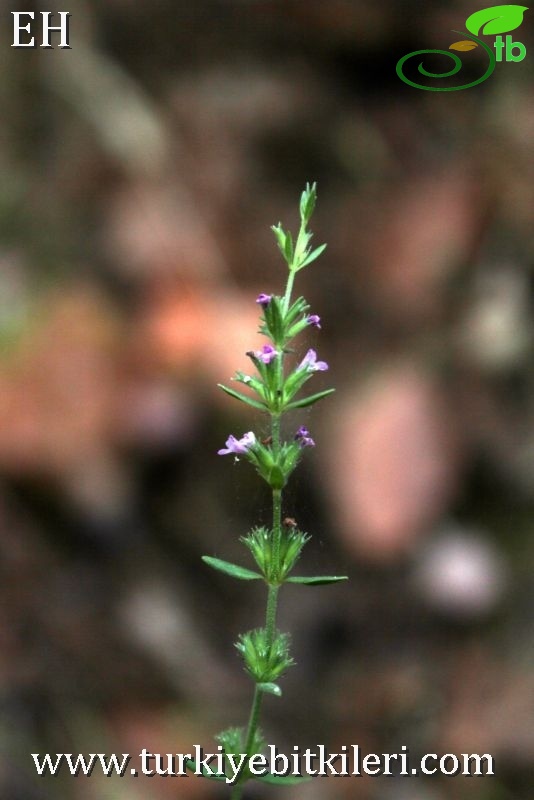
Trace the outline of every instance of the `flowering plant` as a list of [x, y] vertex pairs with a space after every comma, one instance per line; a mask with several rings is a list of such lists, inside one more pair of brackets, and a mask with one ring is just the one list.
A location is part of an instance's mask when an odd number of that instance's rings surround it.
[[[272, 490], [273, 510], [272, 528], [257, 527], [241, 539], [252, 555], [258, 569], [253, 570], [205, 555], [202, 559], [213, 568], [241, 580], [263, 580], [268, 588], [265, 626], [240, 635], [236, 647], [255, 686], [248, 726], [244, 728], [230, 728], [216, 737], [225, 754], [245, 754], [247, 758], [262, 751], [264, 742], [258, 726], [264, 694], [280, 697], [282, 693], [277, 681], [294, 662], [289, 653], [290, 636], [277, 630], [276, 620], [279, 589], [284, 582], [313, 585], [333, 583], [347, 579], [339, 576], [295, 576], [291, 574], [303, 548], [310, 537], [299, 529], [293, 520], [282, 520], [282, 491], [306, 448], [315, 447], [315, 442], [303, 424], [288, 440], [282, 440], [281, 423], [283, 413], [310, 406], [332, 393], [334, 388], [301, 397], [296, 397], [314, 373], [328, 370], [327, 363], [318, 359], [315, 350], [309, 349], [303, 359], [291, 369], [286, 369], [286, 358], [294, 352], [289, 346], [296, 336], [310, 327], [321, 328], [319, 315], [309, 313], [309, 306], [303, 297], [291, 298], [296, 273], [317, 259], [326, 248], [324, 244], [312, 250], [310, 243], [312, 235], [307, 228], [316, 204], [316, 184], [306, 186], [300, 201], [300, 229], [296, 239], [279, 224], [272, 228], [288, 269], [287, 285], [283, 296], [261, 293], [256, 301], [261, 310], [260, 331], [270, 341], [259, 350], [246, 352], [257, 374], [250, 375], [237, 371], [234, 380], [251, 390], [245, 393], [220, 384], [221, 389], [239, 401], [270, 415], [271, 429], [267, 439], [259, 439], [252, 430], [238, 438], [231, 434], [218, 454], [240, 456], [250, 462]], [[295, 783], [309, 778], [272, 775], [254, 776], [245, 767], [235, 780], [231, 800], [241, 799], [244, 783], [252, 779], [272, 784]], [[227, 775], [207, 770], [203, 775], [215, 780], [226, 780]]]

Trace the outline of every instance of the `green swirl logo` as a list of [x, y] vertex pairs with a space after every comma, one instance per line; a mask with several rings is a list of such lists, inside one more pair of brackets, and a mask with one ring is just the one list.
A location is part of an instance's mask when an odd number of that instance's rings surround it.
[[[466, 19], [466, 27], [469, 33], [454, 32], [468, 38], [451, 44], [449, 50], [429, 49], [413, 51], [399, 59], [396, 66], [396, 71], [399, 78], [408, 85], [421, 90], [449, 92], [470, 88], [483, 82], [491, 76], [498, 61], [503, 61], [503, 50], [507, 61], [522, 61], [526, 54], [526, 48], [523, 43], [512, 41], [512, 36], [507, 36], [504, 42], [502, 36], [498, 35], [493, 45], [495, 53], [490, 45], [479, 38], [479, 34], [490, 35], [506, 33], [515, 29], [521, 25], [527, 7], [515, 5], [501, 5], [479, 10]], [[453, 61], [453, 67], [449, 71], [433, 72], [426, 69], [421, 61], [418, 65], [418, 72], [426, 78], [441, 79], [454, 76], [461, 70], [463, 63], [457, 54], [448, 51], [452, 50], [467, 52], [478, 47], [482, 47], [488, 58], [488, 65], [483, 75], [475, 80], [455, 86], [440, 86], [426, 85], [410, 78], [405, 73], [404, 68], [407, 61], [414, 58], [431, 54], [442, 55]]]

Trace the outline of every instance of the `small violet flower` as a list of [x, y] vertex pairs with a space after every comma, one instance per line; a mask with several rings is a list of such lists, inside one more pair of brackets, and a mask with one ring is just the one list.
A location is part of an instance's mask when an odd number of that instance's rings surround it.
[[230, 435], [226, 442], [226, 447], [218, 451], [219, 455], [233, 454], [237, 455], [244, 454], [256, 443], [256, 439], [255, 434], [252, 432], [245, 433], [242, 438], [238, 440], [232, 435]]
[[253, 352], [255, 358], [267, 365], [271, 363], [278, 355], [278, 351], [271, 345], [264, 345], [261, 350]]
[[318, 315], [314, 314], [306, 317], [306, 322], [307, 320], [308, 325], [315, 327], [318, 329], [321, 329], [320, 318]]
[[256, 303], [260, 305], [264, 308], [271, 302], [272, 297], [273, 296], [268, 294], [262, 293], [260, 293], [256, 299]]
[[301, 426], [297, 431], [294, 437], [301, 447], [315, 447], [315, 441], [311, 437], [308, 430], [305, 426]]
[[325, 371], [329, 368], [327, 363], [323, 361], [317, 361], [317, 354], [313, 349], [309, 349], [301, 363], [299, 364], [298, 369], [299, 370], [305, 369], [309, 372]]

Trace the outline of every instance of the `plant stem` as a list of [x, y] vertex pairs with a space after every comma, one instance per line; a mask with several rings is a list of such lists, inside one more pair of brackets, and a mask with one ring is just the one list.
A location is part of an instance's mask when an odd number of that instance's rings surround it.
[[[258, 726], [260, 716], [263, 697], [263, 693], [256, 686], [254, 692], [252, 704], [249, 719], [245, 751], [248, 756], [252, 755], [252, 750], [255, 736]], [[238, 779], [233, 788], [230, 800], [239, 800], [241, 799], [245, 783]]]
[[[247, 730], [245, 749], [247, 756], [251, 755], [259, 722], [263, 697], [263, 693], [255, 687]], [[276, 628], [276, 621], [279, 585], [269, 585], [266, 612], [266, 619], [265, 623], [267, 634], [267, 641], [270, 647], [274, 639]], [[274, 563], [278, 563], [279, 558], [281, 534], [281, 521], [282, 493], [280, 489], [273, 489], [273, 557]], [[273, 414], [271, 418], [271, 432], [274, 450], [278, 451], [280, 447], [280, 414]], [[243, 791], [244, 783], [238, 779], [232, 791], [231, 800], [240, 800]]]
[[254, 738], [258, 725], [261, 709], [263, 694], [256, 686], [255, 688], [251, 710], [249, 719], [247, 740], [245, 748], [247, 755], [252, 755], [251, 750], [254, 743]]
[[269, 590], [266, 613], [266, 620], [267, 642], [270, 647], [273, 643], [276, 627], [276, 621], [277, 605], [279, 586], [269, 586]]
[[296, 272], [290, 268], [283, 301], [283, 308], [287, 313], [289, 306], [291, 294], [295, 277]]
[[[273, 490], [273, 562], [279, 569], [281, 534], [281, 499], [282, 495], [281, 490]], [[273, 589], [278, 590], [278, 587], [271, 586], [269, 592]]]
[[243, 788], [243, 784], [236, 783], [234, 786], [232, 791], [230, 800], [240, 800], [240, 799], [242, 795]]
[[280, 415], [278, 414], [276, 415], [272, 414], [271, 432], [273, 449], [275, 453], [278, 453], [280, 446]]
[[234, 785], [230, 798], [230, 800], [239, 800], [242, 796], [243, 789], [244, 787], [244, 783], [239, 783], [239, 781]]

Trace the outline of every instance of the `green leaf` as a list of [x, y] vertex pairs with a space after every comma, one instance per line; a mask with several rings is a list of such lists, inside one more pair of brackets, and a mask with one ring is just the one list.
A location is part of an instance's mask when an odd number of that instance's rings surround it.
[[311, 263], [319, 257], [323, 253], [327, 246], [327, 244], [323, 244], [307, 255], [303, 261], [298, 265], [297, 271], [303, 268]]
[[213, 568], [239, 580], [257, 580], [262, 578], [263, 576], [256, 572], [228, 562], [209, 556], [202, 556], [202, 560], [207, 564]]
[[311, 186], [308, 182], [305, 189], [302, 193], [300, 201], [300, 214], [301, 220], [304, 224], [308, 223], [313, 213], [317, 197], [317, 187], [315, 181]]
[[285, 320], [286, 326], [291, 325], [295, 321], [297, 317], [304, 314], [308, 311], [310, 307], [306, 300], [301, 296], [290, 306], [285, 315]]
[[255, 408], [263, 411], [267, 410], [267, 405], [259, 401], [253, 399], [245, 395], [222, 384], [217, 384], [219, 388], [220, 388], [229, 395], [238, 400]]
[[255, 780], [263, 783], [277, 785], [284, 785], [288, 786], [300, 784], [312, 780], [311, 776], [281, 776], [268, 774], [263, 776], [252, 778]]
[[292, 263], [294, 248], [292, 236], [290, 232], [284, 230], [281, 223], [276, 226], [271, 226], [271, 229], [275, 235], [280, 250], [288, 265]]
[[332, 388], [315, 394], [290, 403], [286, 406], [286, 410], [291, 410], [299, 408], [303, 408], [312, 405], [320, 400], [336, 391], [334, 388]]
[[271, 228], [277, 240], [277, 243], [283, 255], [285, 248], [286, 234], [282, 226], [281, 222], [279, 222], [278, 225], [272, 225]]
[[323, 585], [335, 583], [348, 580], [348, 576], [315, 576], [313, 577], [297, 576], [286, 578], [286, 582], [298, 584], [313, 585]]
[[293, 259], [294, 251], [294, 247], [292, 235], [289, 230], [286, 234], [284, 246], [284, 253], [287, 263], [291, 263]]
[[[202, 777], [212, 780], [217, 781], [226, 781], [227, 779], [226, 775], [221, 773], [211, 774], [209, 770], [202, 766]], [[185, 759], [186, 767], [194, 773], [196, 772], [196, 763], [190, 759]]]
[[[255, 377], [246, 374], [241, 371], [236, 371], [235, 381], [243, 384], [256, 393], [261, 398], [260, 403], [265, 402], [265, 388], [263, 382]], [[246, 395], [247, 399], [250, 396]]]
[[278, 697], [282, 697], [282, 691], [276, 683], [272, 682], [267, 682], [265, 683], [258, 683], [257, 686], [258, 690], [262, 692], [272, 694]]
[[522, 24], [524, 11], [528, 10], [528, 7], [517, 5], [499, 5], [479, 10], [468, 17], [466, 21], [466, 26], [467, 30], [475, 35], [482, 33], [486, 35], [492, 35], [504, 33], [514, 30]]

